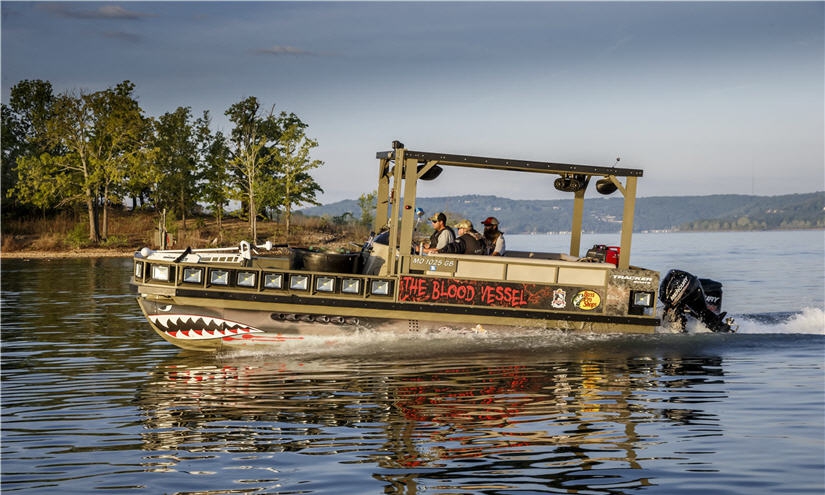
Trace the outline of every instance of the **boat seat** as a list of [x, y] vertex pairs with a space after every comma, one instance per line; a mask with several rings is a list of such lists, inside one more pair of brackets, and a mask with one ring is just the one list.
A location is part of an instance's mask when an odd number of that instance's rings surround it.
[[505, 257], [536, 259], [548, 260], [567, 261], [577, 261], [581, 258], [562, 253], [534, 252], [536, 251], [513, 251], [509, 250], [505, 252]]

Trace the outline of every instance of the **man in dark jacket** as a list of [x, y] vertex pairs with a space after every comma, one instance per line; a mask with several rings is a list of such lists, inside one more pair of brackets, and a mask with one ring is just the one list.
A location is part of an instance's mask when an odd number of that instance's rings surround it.
[[486, 241], [488, 250], [488, 254], [496, 256], [503, 256], [506, 251], [504, 237], [502, 232], [498, 230], [499, 222], [495, 217], [487, 217], [482, 223], [484, 226], [484, 237]]
[[472, 254], [481, 255], [486, 254], [485, 243], [483, 235], [473, 229], [473, 225], [470, 221], [465, 219], [456, 224], [455, 228], [458, 234], [458, 238], [453, 242], [448, 244], [443, 248], [437, 250], [436, 252], [441, 253]]

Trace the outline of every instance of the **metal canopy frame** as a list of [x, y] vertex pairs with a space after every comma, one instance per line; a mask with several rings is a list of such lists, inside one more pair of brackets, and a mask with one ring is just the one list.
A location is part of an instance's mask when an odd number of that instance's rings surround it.
[[[637, 169], [596, 166], [550, 162], [532, 161], [407, 150], [400, 142], [394, 142], [394, 150], [377, 152], [375, 157], [379, 159], [379, 170], [376, 213], [374, 229], [389, 228], [390, 248], [399, 249], [403, 246], [411, 246], [415, 219], [415, 205], [418, 181], [435, 166], [453, 166], [493, 170], [553, 174], [563, 177], [584, 176], [584, 187], [574, 192], [574, 205], [571, 232], [570, 256], [578, 257], [580, 253], [585, 193], [591, 177], [603, 177], [612, 182], [624, 199], [621, 238], [621, 249], [617, 267], [626, 270], [629, 266], [636, 194], [637, 179], [643, 175], [643, 170]], [[400, 260], [391, 255], [387, 261], [390, 274], [398, 274]], [[391, 221], [386, 226], [387, 220], [400, 218], [401, 222]]]
[[[640, 177], [644, 174], [642, 169], [637, 169], [606, 167], [551, 162], [531, 161], [465, 155], [461, 155], [404, 150], [404, 159], [415, 159], [419, 162], [448, 166], [460, 166], [472, 168], [555, 174], [577, 174], [593, 176]], [[399, 149], [376, 153], [376, 158], [394, 161]]]

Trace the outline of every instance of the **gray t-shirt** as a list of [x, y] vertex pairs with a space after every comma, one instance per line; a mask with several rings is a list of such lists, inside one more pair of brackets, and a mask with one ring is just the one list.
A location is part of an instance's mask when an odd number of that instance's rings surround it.
[[437, 249], [442, 249], [455, 240], [454, 236], [451, 230], [446, 228], [439, 233], [437, 243], [435, 247]]

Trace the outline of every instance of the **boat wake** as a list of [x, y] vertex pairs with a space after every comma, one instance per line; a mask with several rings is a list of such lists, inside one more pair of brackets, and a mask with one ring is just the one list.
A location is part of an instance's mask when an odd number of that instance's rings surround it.
[[739, 325], [737, 333], [756, 334], [802, 334], [825, 335], [825, 311], [820, 308], [805, 308], [800, 312], [780, 312], [737, 315], [736, 320]]
[[252, 349], [235, 349], [221, 353], [225, 357], [234, 357], [275, 354], [282, 355], [296, 355], [318, 357], [364, 355], [384, 355], [401, 354], [406, 358], [418, 358], [427, 359], [441, 355], [446, 356], [474, 352], [500, 352], [503, 348], [510, 352], [517, 351], [530, 352], [536, 349], [568, 349], [589, 343], [621, 338], [622, 334], [600, 334], [572, 333], [561, 330], [544, 330], [532, 328], [513, 328], [505, 330], [487, 331], [480, 325], [462, 327], [443, 327], [436, 330], [413, 332], [403, 329], [377, 332], [367, 329], [362, 329], [349, 335], [332, 337], [306, 336], [299, 339], [279, 343], [271, 349], [259, 347]]
[[[805, 308], [800, 312], [779, 312], [744, 314], [733, 315], [738, 334], [794, 334], [825, 335], [825, 310], [818, 308]], [[712, 331], [697, 320], [689, 320], [685, 327], [685, 333], [692, 334], [712, 333]], [[682, 333], [680, 329], [673, 329], [665, 327], [659, 327], [656, 332], [662, 334]]]
[[[347, 336], [337, 337], [306, 336], [300, 339], [281, 342], [272, 348], [240, 349], [220, 353], [224, 357], [251, 357], [275, 354], [283, 356], [320, 357], [386, 354], [401, 353], [406, 358], [431, 358], [438, 355], [452, 355], [458, 353], [508, 350], [528, 353], [537, 350], [544, 352], [563, 351], [611, 342], [619, 345], [621, 340], [645, 338], [620, 334], [571, 333], [560, 330], [542, 330], [531, 328], [512, 329], [507, 331], [489, 332], [479, 325], [463, 327], [444, 327], [434, 331], [411, 333], [405, 330], [377, 332], [366, 329], [362, 329]], [[802, 334], [825, 335], [825, 311], [818, 308], [806, 308], [799, 312], [781, 312], [734, 315], [739, 328], [735, 335], [727, 334], [735, 339], [737, 334]], [[712, 333], [695, 321], [686, 329], [689, 334]], [[663, 330], [658, 334], [672, 334], [673, 332]]]

